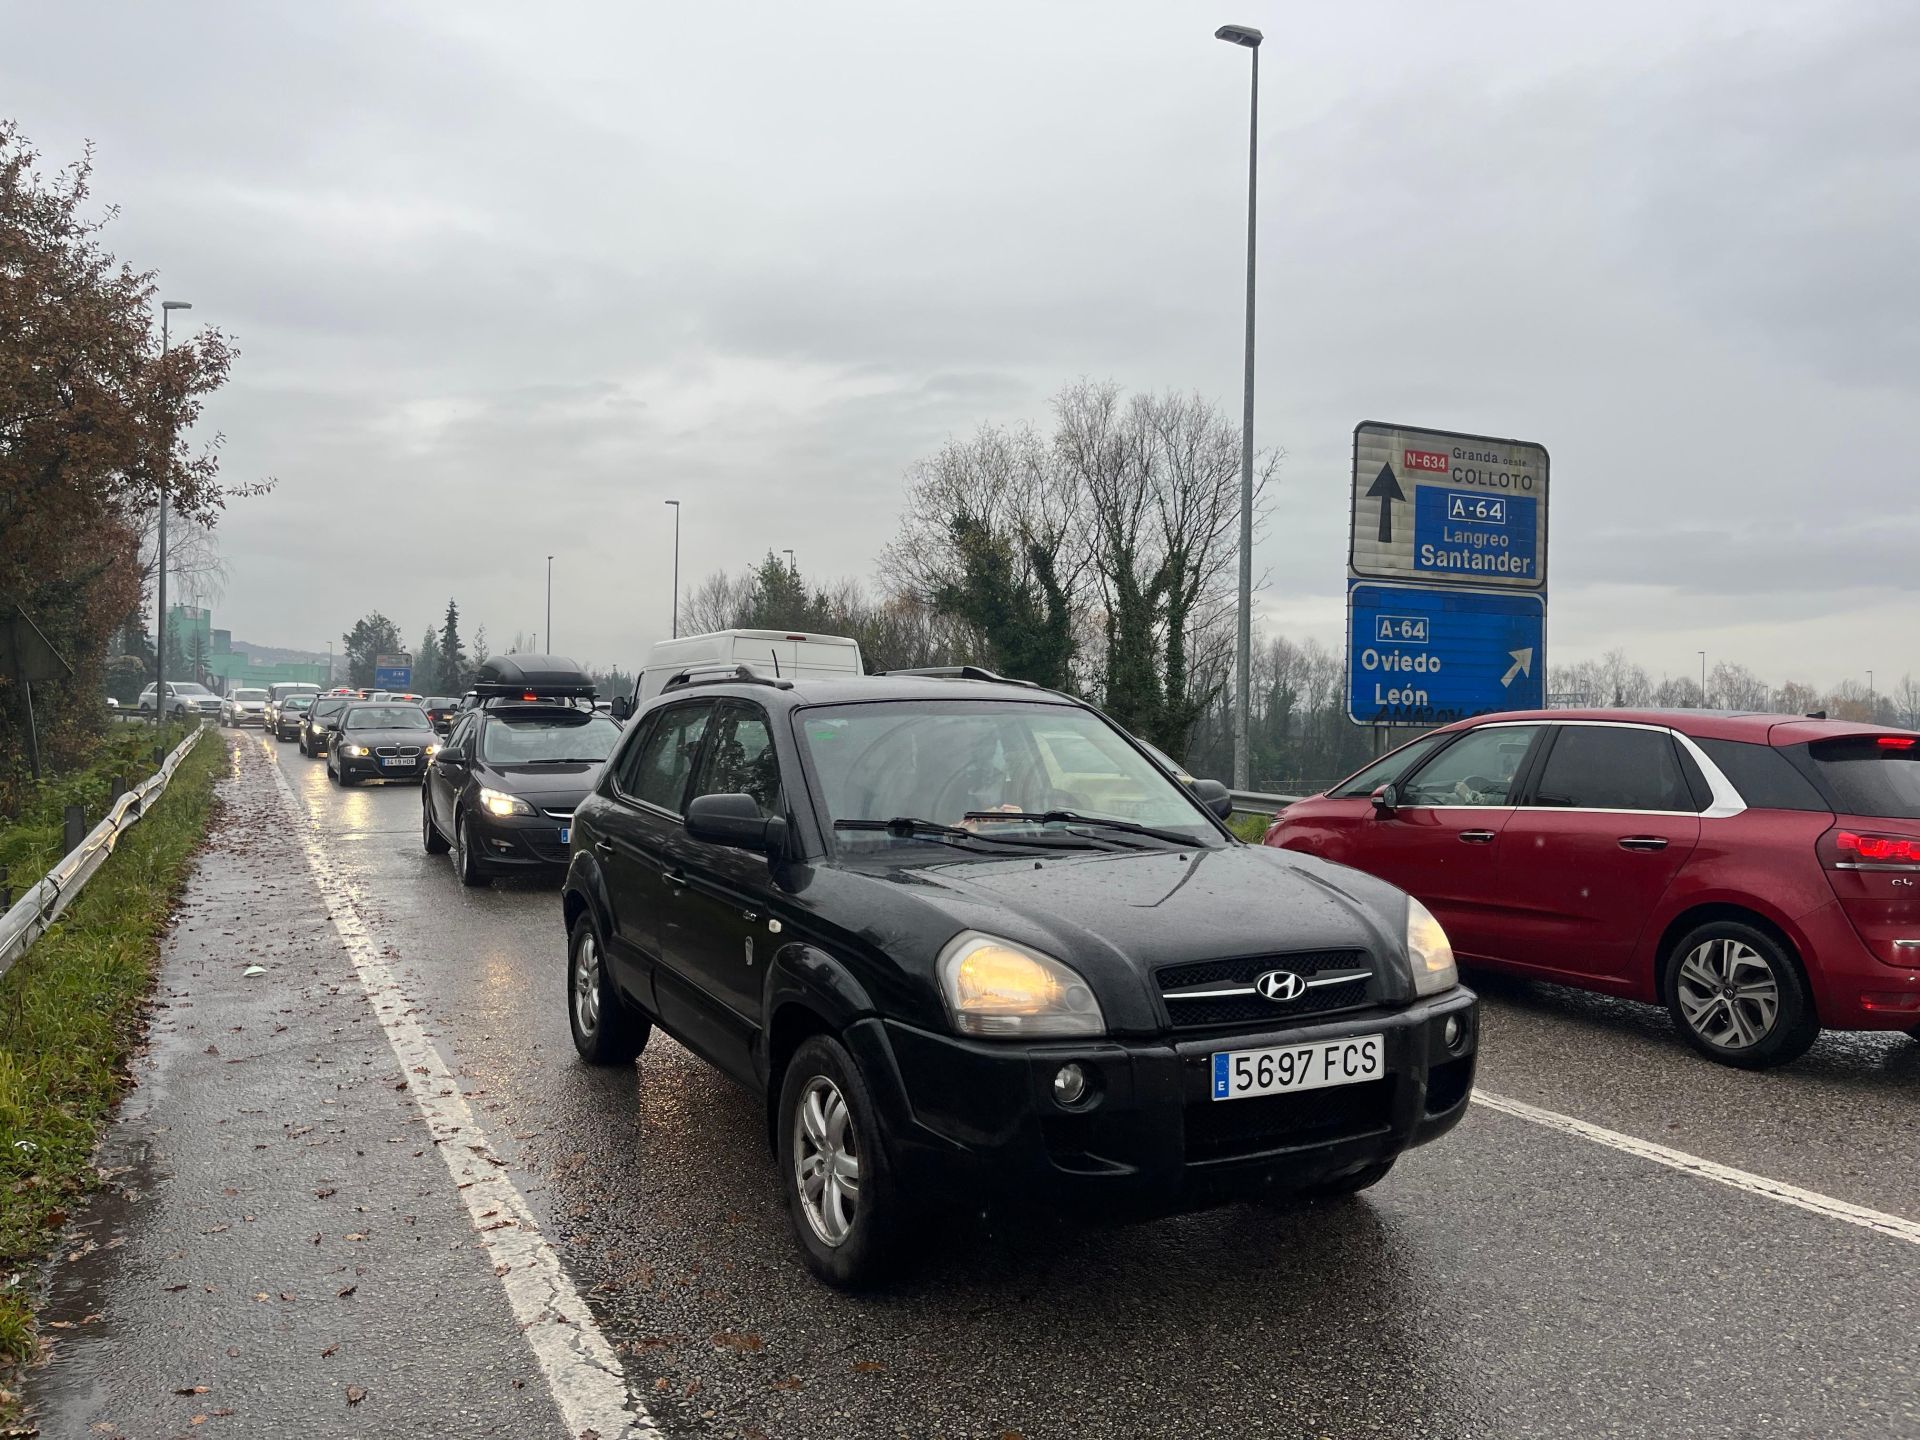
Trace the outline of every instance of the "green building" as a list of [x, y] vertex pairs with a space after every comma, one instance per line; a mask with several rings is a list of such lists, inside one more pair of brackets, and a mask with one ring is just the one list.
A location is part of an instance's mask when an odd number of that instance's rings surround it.
[[172, 655], [184, 657], [194, 678], [223, 694], [242, 687], [264, 688], [275, 683], [305, 683], [323, 686], [329, 683], [326, 664], [311, 662], [253, 663], [247, 655], [231, 650], [231, 630], [213, 628], [211, 612], [207, 607], [170, 606], [166, 631], [173, 644]]

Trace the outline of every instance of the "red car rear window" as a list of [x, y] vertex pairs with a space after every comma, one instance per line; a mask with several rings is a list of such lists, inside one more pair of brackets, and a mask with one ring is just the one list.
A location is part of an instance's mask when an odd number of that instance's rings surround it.
[[1827, 792], [1835, 809], [1845, 814], [1903, 819], [1920, 819], [1920, 746], [1894, 748], [1881, 744], [1881, 737], [1869, 735], [1813, 743], [1804, 748], [1808, 766], [1815, 781]]

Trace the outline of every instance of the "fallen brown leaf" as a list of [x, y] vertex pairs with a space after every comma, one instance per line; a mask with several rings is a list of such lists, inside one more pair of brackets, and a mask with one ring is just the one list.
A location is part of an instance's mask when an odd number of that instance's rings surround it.
[[354, 1294], [357, 1289], [357, 1285], [350, 1284], [337, 1292], [337, 1298], [345, 1298]]
[[356, 1405], [366, 1398], [368, 1391], [363, 1387], [349, 1385], [346, 1391], [346, 1400], [349, 1405]]
[[764, 1342], [761, 1336], [756, 1333], [716, 1332], [711, 1338], [711, 1343], [717, 1348], [725, 1348], [740, 1352], [757, 1352], [764, 1349]]
[[855, 1373], [869, 1374], [883, 1372], [887, 1367], [882, 1362], [866, 1361], [857, 1361], [852, 1363], [852, 1368]]
[[174, 1392], [176, 1395], [187, 1396], [194, 1396], [209, 1393], [209, 1387], [203, 1384], [186, 1387], [177, 1387]]

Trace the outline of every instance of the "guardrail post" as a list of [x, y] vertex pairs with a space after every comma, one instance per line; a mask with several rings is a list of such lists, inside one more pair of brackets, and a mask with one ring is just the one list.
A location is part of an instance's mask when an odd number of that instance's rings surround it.
[[156, 744], [153, 749], [152, 754], [152, 760], [156, 767], [163, 763], [167, 753], [164, 744]]
[[127, 792], [128, 787], [124, 777], [119, 775], [112, 776], [109, 800], [109, 809]]
[[79, 804], [71, 804], [65, 807], [64, 816], [64, 847], [63, 854], [70, 854], [81, 846], [86, 837], [87, 829], [84, 810]]

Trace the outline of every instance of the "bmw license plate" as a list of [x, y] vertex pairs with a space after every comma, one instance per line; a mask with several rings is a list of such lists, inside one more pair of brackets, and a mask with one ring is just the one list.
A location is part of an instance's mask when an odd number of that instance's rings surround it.
[[1230, 1100], [1353, 1084], [1379, 1078], [1384, 1074], [1384, 1042], [1379, 1034], [1303, 1045], [1212, 1054], [1212, 1100]]
[[559, 843], [564, 845], [570, 843], [570, 826], [561, 826], [559, 829]]
[[383, 766], [391, 768], [413, 768], [416, 764], [416, 759], [412, 757], [396, 757], [394, 758], [386, 758], [381, 761]]

